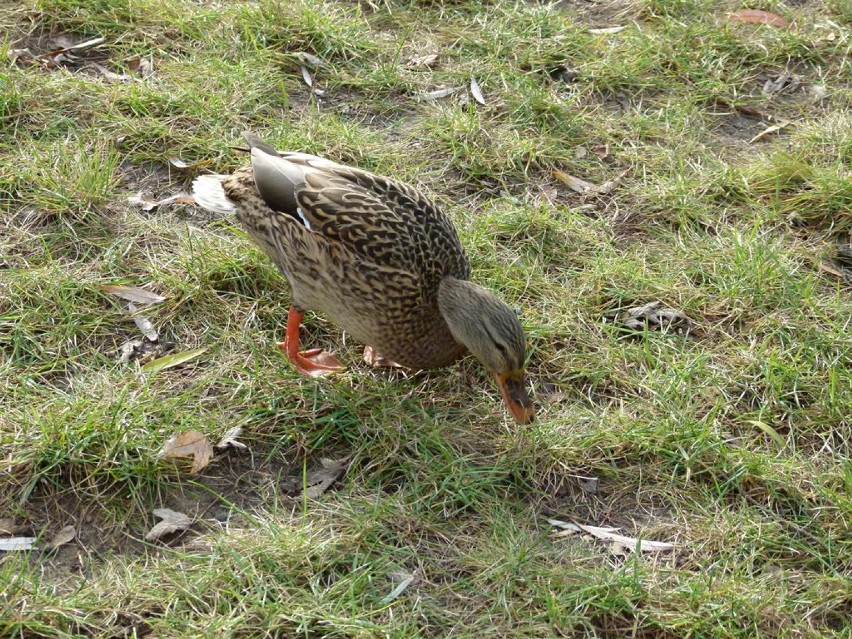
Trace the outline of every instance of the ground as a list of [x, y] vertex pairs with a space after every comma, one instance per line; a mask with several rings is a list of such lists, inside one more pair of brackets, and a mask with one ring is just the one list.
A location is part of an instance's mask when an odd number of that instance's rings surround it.
[[[849, 460], [852, 419], [852, 237], [852, 75], [849, 4], [839, 0], [740, 3], [732, 0], [509, 2], [392, 1], [190, 2], [182, 0], [0, 0], [0, 541], [36, 536], [35, 550], [0, 552], [0, 637], [483, 637], [850, 637], [852, 610], [852, 465]], [[407, 180], [436, 198], [457, 225], [478, 280], [518, 307], [529, 339], [528, 371], [539, 418], [527, 427], [511, 423], [487, 374], [473, 359], [432, 373], [370, 368], [361, 358], [361, 348], [322, 316], [307, 315], [303, 342], [336, 352], [349, 367], [331, 379], [301, 379], [278, 350], [290, 297], [286, 282], [234, 222], [181, 201], [144, 205], [186, 191], [194, 174], [230, 171], [246, 162], [239, 133], [251, 128], [281, 148], [315, 153]], [[159, 455], [173, 435], [194, 433], [214, 444], [235, 427], [245, 448], [217, 448], [206, 465]], [[587, 534], [559, 534], [549, 520], [612, 528], [628, 537], [675, 544], [666, 550], [636, 552]], [[161, 507], [184, 513], [194, 522], [185, 530], [146, 540]], [[133, 310], [108, 285], [138, 286], [165, 299]], [[204, 348], [179, 365], [152, 372], [145, 362]], [[51, 549], [50, 540], [69, 525], [77, 538]], [[145, 339], [133, 318], [149, 320], [158, 339]], [[318, 483], [324, 459], [340, 466]]]

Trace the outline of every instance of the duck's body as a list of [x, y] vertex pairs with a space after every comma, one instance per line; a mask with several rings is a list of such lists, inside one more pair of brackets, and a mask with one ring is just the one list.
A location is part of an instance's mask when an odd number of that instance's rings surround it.
[[[239, 170], [229, 176], [203, 176], [194, 183], [195, 200], [203, 207], [222, 212], [234, 212], [243, 227], [285, 275], [292, 289], [293, 301], [284, 348], [298, 369], [305, 374], [324, 373], [337, 367], [313, 363], [316, 352], [298, 353], [298, 326], [304, 309], [322, 312], [358, 341], [374, 347], [381, 355], [413, 370], [445, 367], [472, 350], [486, 349], [495, 353], [474, 353], [499, 376], [508, 377], [521, 406], [512, 407], [502, 380], [504, 398], [518, 421], [526, 421], [533, 415], [523, 386], [524, 336], [517, 319], [508, 306], [469, 280], [470, 266], [453, 224], [431, 200], [405, 183], [301, 153], [280, 153], [248, 133], [247, 137], [252, 150], [252, 167]], [[481, 323], [494, 312], [498, 317], [483, 334], [467, 324]]]

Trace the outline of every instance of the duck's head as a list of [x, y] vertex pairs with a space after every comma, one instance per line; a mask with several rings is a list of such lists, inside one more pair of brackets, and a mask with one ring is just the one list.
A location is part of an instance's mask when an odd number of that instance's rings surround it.
[[530, 423], [534, 417], [534, 409], [527, 392], [524, 372], [525, 348], [525, 336], [516, 312], [504, 302], [485, 289], [469, 281], [445, 277], [440, 287], [438, 299], [440, 311], [455, 340], [466, 347], [495, 377], [500, 388], [504, 402], [518, 424]]

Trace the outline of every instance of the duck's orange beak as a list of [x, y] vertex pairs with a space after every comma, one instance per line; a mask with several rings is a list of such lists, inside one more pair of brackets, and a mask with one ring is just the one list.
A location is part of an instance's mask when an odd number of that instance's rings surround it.
[[495, 374], [496, 379], [501, 391], [504, 403], [511, 413], [516, 422], [523, 425], [532, 422], [534, 418], [535, 411], [526, 389], [525, 378], [522, 371], [518, 373], [500, 374]]

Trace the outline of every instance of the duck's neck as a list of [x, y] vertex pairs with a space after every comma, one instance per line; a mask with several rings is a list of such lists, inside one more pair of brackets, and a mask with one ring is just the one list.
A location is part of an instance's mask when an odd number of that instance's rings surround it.
[[496, 300], [492, 294], [480, 286], [470, 281], [447, 277], [441, 281], [438, 293], [438, 305], [440, 313], [447, 325], [455, 340], [477, 356], [480, 349], [477, 348], [481, 339], [481, 327], [483, 322], [482, 311]]

